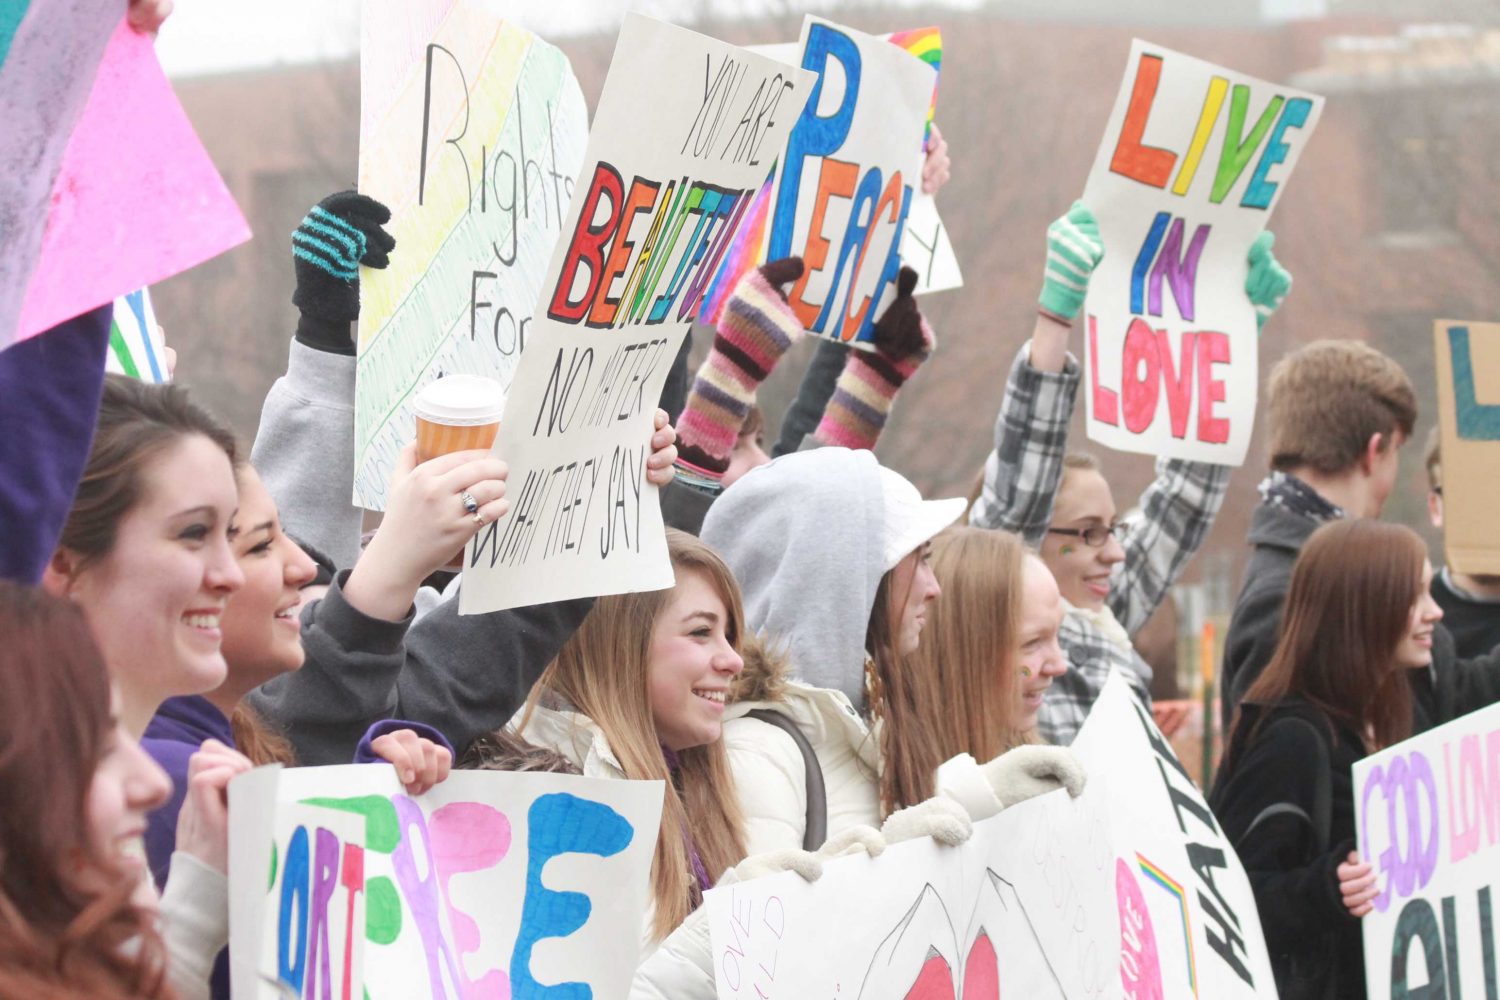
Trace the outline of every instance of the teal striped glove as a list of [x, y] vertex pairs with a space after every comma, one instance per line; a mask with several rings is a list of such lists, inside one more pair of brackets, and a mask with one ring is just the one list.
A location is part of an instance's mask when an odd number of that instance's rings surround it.
[[1247, 256], [1249, 267], [1245, 288], [1248, 299], [1255, 308], [1258, 332], [1285, 299], [1292, 286], [1292, 276], [1276, 259], [1272, 251], [1275, 238], [1271, 231], [1262, 231], [1252, 245]]
[[1103, 258], [1104, 250], [1095, 218], [1082, 201], [1075, 201], [1068, 213], [1054, 221], [1047, 229], [1048, 255], [1039, 305], [1043, 313], [1066, 324], [1071, 324], [1084, 302], [1091, 274]]
[[378, 201], [349, 189], [327, 197], [313, 207], [292, 234], [292, 248], [296, 285], [292, 300], [301, 313], [295, 339], [313, 349], [344, 355], [356, 354], [350, 326], [359, 315], [359, 265], [375, 268], [386, 268], [396, 241], [382, 227], [391, 220], [391, 212]]

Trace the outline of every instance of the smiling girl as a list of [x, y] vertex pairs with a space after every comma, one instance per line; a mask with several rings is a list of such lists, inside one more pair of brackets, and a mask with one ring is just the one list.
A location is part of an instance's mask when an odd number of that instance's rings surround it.
[[1057, 641], [1064, 610], [1058, 587], [1046, 565], [1014, 534], [968, 527], [946, 529], [933, 540], [932, 566], [944, 594], [929, 610], [926, 634], [911, 660], [915, 672], [929, 683], [929, 696], [943, 724], [933, 727], [942, 760], [966, 753], [984, 763], [1015, 747], [1040, 741], [1035, 730], [1045, 691], [1068, 667]]
[[123, 727], [100, 654], [78, 607], [40, 591], [0, 582], [0, 715], [0, 973], [0, 996], [138, 998], [166, 996], [166, 954], [156, 928], [154, 894], [140, 892], [145, 883], [138, 845], [148, 812], [167, 798], [170, 782]]
[[739, 589], [721, 558], [691, 535], [668, 529], [668, 549], [678, 583], [669, 590], [604, 597], [542, 675], [513, 725], [524, 739], [567, 757], [585, 776], [663, 780], [666, 788], [661, 827], [652, 869], [652, 915], [643, 924], [647, 946], [662, 939], [702, 902], [702, 894], [729, 868], [745, 856], [741, 817], [721, 736], [727, 692], [744, 665], [740, 653], [744, 622]]
[[1208, 801], [1242, 859], [1253, 888], [1281, 995], [1287, 999], [1365, 997], [1364, 963], [1358, 919], [1369, 912], [1378, 888], [1372, 868], [1355, 853], [1353, 762], [1410, 736], [1412, 716], [1408, 671], [1427, 669], [1432, 661], [1432, 635], [1443, 613], [1429, 593], [1432, 571], [1421, 539], [1407, 527], [1363, 519], [1331, 521], [1314, 532], [1297, 559], [1287, 597], [1280, 638], [1271, 661], [1247, 693], [1229, 734], [1224, 761]]

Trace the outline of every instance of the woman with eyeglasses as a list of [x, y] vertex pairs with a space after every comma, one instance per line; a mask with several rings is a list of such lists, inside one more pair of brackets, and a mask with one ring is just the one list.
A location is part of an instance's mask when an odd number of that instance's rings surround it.
[[[1049, 227], [1047, 259], [1035, 330], [1012, 364], [996, 427], [996, 448], [987, 461], [968, 519], [971, 525], [1014, 532], [1035, 548], [1056, 579], [1067, 609], [1059, 639], [1070, 667], [1049, 689], [1038, 719], [1038, 733], [1050, 743], [1071, 744], [1109, 675], [1119, 672], [1148, 705], [1151, 670], [1132, 647], [1131, 636], [1146, 623], [1203, 541], [1224, 498], [1231, 469], [1220, 465], [1158, 458], [1155, 476], [1130, 516], [1120, 520], [1108, 482], [1091, 456], [1066, 452], [1066, 437], [1081, 380], [1081, 366], [1067, 348], [1071, 327], [1084, 302], [1090, 277], [1105, 253], [1096, 220], [1081, 201]], [[1275, 261], [1268, 232], [1249, 250], [1246, 293], [1261, 323], [1274, 311], [1290, 287], [1290, 275]]]

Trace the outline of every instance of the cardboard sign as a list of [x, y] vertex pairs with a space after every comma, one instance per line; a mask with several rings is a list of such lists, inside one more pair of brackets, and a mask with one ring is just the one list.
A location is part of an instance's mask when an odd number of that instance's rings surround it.
[[1449, 567], [1466, 574], [1500, 574], [1500, 540], [1495, 531], [1492, 505], [1500, 485], [1500, 324], [1440, 320], [1435, 322], [1434, 341], [1440, 435], [1444, 543]]
[[1088, 772], [1088, 787], [1076, 801], [1060, 791], [1018, 804], [976, 825], [973, 837], [958, 848], [943, 848], [926, 839], [892, 845], [878, 860], [858, 857], [829, 863], [817, 884], [791, 873], [716, 889], [706, 896], [719, 1000], [753, 1000], [768, 996], [990, 1000], [998, 997], [1061, 998], [1275, 997], [1276, 991], [1250, 886], [1237, 859], [1164, 739], [1121, 680], [1110, 680], [1073, 747]]
[[478, 374], [509, 384], [530, 331], [533, 312], [571, 197], [588, 135], [587, 107], [568, 60], [558, 49], [466, 0], [423, 0], [417, 5], [392, 0], [373, 0], [365, 5], [361, 56], [362, 112], [359, 189], [392, 209], [388, 230], [398, 243], [386, 269], [361, 268], [361, 310], [356, 395], [355, 505], [383, 510], [387, 484], [399, 452], [416, 435], [410, 401], [423, 386], [443, 374]]
[[803, 23], [800, 66], [818, 75], [814, 90], [780, 157], [770, 201], [766, 260], [802, 256], [807, 271], [789, 290], [788, 300], [809, 333], [845, 342], [870, 342], [874, 322], [892, 296], [901, 261], [902, 239], [914, 196], [920, 191], [923, 140], [936, 79], [932, 66], [898, 45], [809, 15]]
[[297, 996], [315, 1000], [538, 996], [555, 989], [572, 996], [624, 996], [636, 965], [662, 802], [661, 782], [600, 780], [555, 774], [459, 771], [416, 800], [405, 795], [388, 765], [284, 769], [270, 765], [235, 778], [230, 787], [231, 985], [236, 999]]
[[1090, 280], [1084, 315], [1088, 436], [1111, 448], [1230, 465], [1242, 463], [1253, 428], [1258, 372], [1256, 318], [1245, 291], [1248, 250], [1265, 225], [1318, 121], [1324, 101], [1320, 97], [1249, 77], [1137, 39], [1083, 197], [1097, 219], [1106, 253]]
[[[108, 42], [85, 105], [73, 129], [53, 183], [40, 248], [19, 315], [19, 339], [29, 337], [134, 290], [175, 275], [251, 238], [249, 228], [203, 147], [156, 59], [152, 38], [132, 30], [122, 18]], [[0, 347], [9, 342], [0, 332]]]
[[509, 463], [510, 512], [478, 533], [467, 553], [459, 609], [466, 614], [579, 597], [660, 589], [673, 585], [656, 487], [644, 480], [660, 390], [709, 282], [811, 87], [811, 75], [684, 29], [630, 14], [624, 22], [596, 114], [585, 162], [511, 390], [495, 451]]
[[108, 352], [105, 359], [106, 371], [121, 374], [147, 382], [158, 384], [170, 381], [167, 365], [164, 340], [154, 312], [148, 290], [143, 288], [114, 300]]
[[789, 873], [717, 888], [706, 895], [719, 1000], [753, 1000], [775, 996], [844, 996], [854, 1000], [991, 1000], [1009, 996], [1046, 1000], [1107, 995], [1117, 965], [1112, 862], [1106, 826], [1085, 802], [1071, 802], [1062, 791], [1018, 805], [976, 825], [971, 840], [953, 849], [924, 838], [892, 845], [877, 859], [856, 857], [828, 863], [816, 884]]
[[1359, 854], [1377, 868], [1381, 893], [1374, 902], [1374, 911], [1361, 920], [1369, 998], [1488, 996], [1497, 981], [1497, 946], [1492, 895], [1500, 865], [1500, 706], [1490, 706], [1358, 761], [1353, 768]]

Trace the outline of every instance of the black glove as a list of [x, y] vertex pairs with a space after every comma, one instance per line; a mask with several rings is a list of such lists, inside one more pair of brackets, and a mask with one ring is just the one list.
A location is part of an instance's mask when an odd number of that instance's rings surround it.
[[384, 205], [351, 189], [329, 196], [311, 210], [291, 236], [296, 286], [292, 300], [301, 313], [294, 338], [310, 348], [336, 354], [352, 355], [356, 353], [350, 327], [359, 315], [359, 288], [358, 265], [385, 269], [396, 241], [381, 227], [390, 220], [391, 213]]

